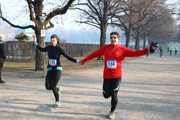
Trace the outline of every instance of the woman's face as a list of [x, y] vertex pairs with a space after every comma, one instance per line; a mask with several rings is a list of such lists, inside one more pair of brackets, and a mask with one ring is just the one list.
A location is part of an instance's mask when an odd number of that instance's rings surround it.
[[110, 39], [112, 45], [117, 45], [119, 41], [119, 39], [116, 35], [112, 35], [111, 34]]
[[56, 46], [57, 44], [57, 39], [53, 37], [52, 39], [51, 37], [51, 42], [52, 46]]

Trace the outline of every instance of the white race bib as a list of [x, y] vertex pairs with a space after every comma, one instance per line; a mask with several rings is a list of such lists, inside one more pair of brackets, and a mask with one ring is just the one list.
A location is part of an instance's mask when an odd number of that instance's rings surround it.
[[49, 59], [49, 65], [54, 66], [58, 65], [57, 64], [57, 60], [55, 59]]
[[107, 68], [112, 69], [116, 69], [117, 67], [117, 61], [115, 60], [107, 60]]

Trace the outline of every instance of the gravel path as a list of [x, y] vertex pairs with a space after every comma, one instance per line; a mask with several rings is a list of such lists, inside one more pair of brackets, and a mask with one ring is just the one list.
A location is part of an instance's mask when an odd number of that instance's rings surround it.
[[[3, 73], [3, 77], [7, 84], [0, 84], [0, 120], [107, 120], [107, 115], [110, 108], [110, 99], [104, 99], [102, 95], [102, 79], [103, 67], [97, 67], [97, 68], [79, 71], [63, 71], [63, 74], [60, 83], [63, 87], [61, 98], [62, 106], [58, 108], [53, 108], [52, 105], [54, 102], [54, 97], [51, 91], [44, 90], [44, 78], [35, 76], [33, 70], [24, 75], [23, 73], [16, 74], [12, 73], [11, 74]], [[147, 57], [145, 56], [129, 60], [123, 63], [123, 76], [120, 89], [118, 96], [119, 103], [118, 103], [116, 111], [116, 120], [179, 120], [180, 116], [180, 56], [174, 57], [164, 56], [160, 58], [156, 55]]]

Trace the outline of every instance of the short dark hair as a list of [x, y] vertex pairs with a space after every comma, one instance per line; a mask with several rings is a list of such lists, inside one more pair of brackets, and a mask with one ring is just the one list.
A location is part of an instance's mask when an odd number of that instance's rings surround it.
[[112, 32], [111, 31], [110, 36], [112, 35], [116, 35], [119, 39], [120, 36], [118, 32]]
[[57, 44], [60, 44], [60, 38], [55, 34], [54, 33], [51, 37], [51, 39], [54, 38], [56, 38], [57, 42]]

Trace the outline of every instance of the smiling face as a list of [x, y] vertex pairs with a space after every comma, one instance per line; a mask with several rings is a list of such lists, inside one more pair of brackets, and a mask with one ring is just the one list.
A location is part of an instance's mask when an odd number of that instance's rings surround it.
[[54, 36], [53, 38], [52, 36], [51, 41], [52, 46], [56, 46], [57, 44], [57, 40]]
[[113, 45], [117, 45], [119, 43], [119, 39], [117, 35], [114, 34], [113, 33], [110, 37], [111, 44]]

